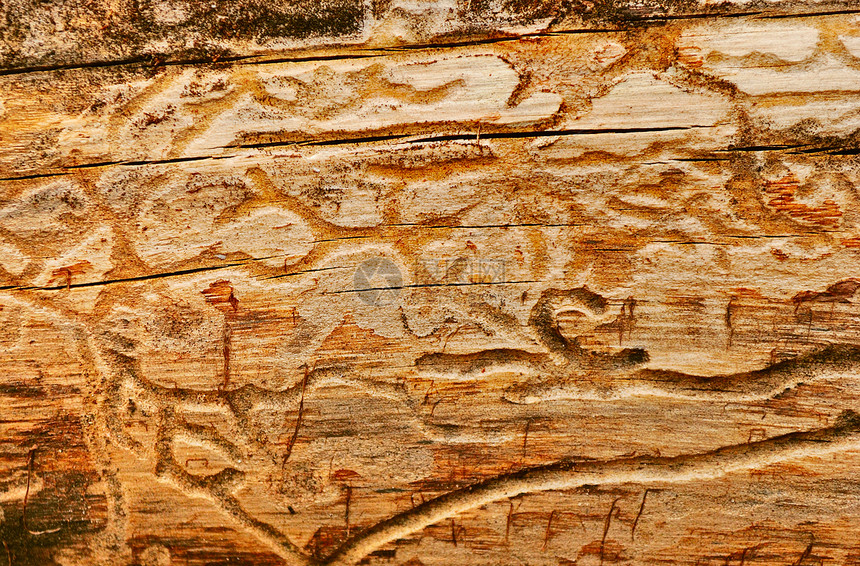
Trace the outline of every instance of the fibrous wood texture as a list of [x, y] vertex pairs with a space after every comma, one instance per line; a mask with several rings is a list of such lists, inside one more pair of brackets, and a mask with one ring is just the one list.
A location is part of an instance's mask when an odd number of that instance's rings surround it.
[[173, 0], [65, 2], [0, 2], [0, 566], [118, 564], [687, 565], [860, 565], [860, 217], [860, 7], [854, 2], [393, 1], [207, 2]]

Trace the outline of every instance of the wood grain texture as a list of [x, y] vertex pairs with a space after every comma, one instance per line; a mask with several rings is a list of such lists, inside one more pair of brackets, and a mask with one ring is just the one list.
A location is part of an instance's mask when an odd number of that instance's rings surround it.
[[0, 566], [118, 564], [681, 565], [860, 565], [860, 305], [860, 148], [860, 9], [854, 2], [388, 2], [200, 3], [2, 3], [0, 58]]

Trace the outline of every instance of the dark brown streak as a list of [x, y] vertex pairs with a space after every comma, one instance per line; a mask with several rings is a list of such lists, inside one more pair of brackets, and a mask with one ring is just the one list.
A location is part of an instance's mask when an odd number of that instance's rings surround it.
[[305, 372], [302, 384], [299, 403], [298, 412], [293, 433], [287, 445], [286, 452], [282, 462], [285, 466], [291, 454], [291, 453], [297, 439], [303, 415], [303, 409], [305, 392], [307, 385], [310, 372], [306, 365], [305, 368]]
[[427, 390], [423, 400], [422, 405], [427, 405], [429, 402], [430, 395], [434, 392], [435, 381], [431, 381], [431, 383]]
[[640, 507], [634, 520], [631, 530], [631, 540], [634, 540], [635, 532], [638, 523], [641, 516], [643, 512], [647, 496], [650, 491], [653, 491], [649, 488], [646, 488], [644, 492]]
[[729, 301], [726, 308], [725, 315], [725, 324], [728, 332], [727, 345], [727, 349], [731, 348], [733, 341], [734, 334], [733, 319], [734, 312], [737, 308], [734, 302], [736, 297], [732, 297]]
[[436, 407], [443, 401], [442, 397], [434, 402], [431, 408], [430, 415], [428, 416], [433, 417]]
[[526, 457], [527, 447], [528, 436], [531, 424], [531, 418], [526, 423], [523, 440], [521, 462], [524, 462]]
[[27, 481], [24, 499], [23, 502], [22, 517], [21, 519], [24, 530], [31, 535], [35, 536], [44, 534], [48, 534], [57, 532], [61, 529], [58, 528], [40, 531], [34, 531], [29, 528], [27, 524], [27, 507], [29, 499], [32, 472], [35, 456], [36, 449], [34, 448], [29, 451], [28, 464]]
[[545, 535], [541, 551], [542, 550], [545, 550], [547, 546], [551, 536], [552, 532], [551, 530], [552, 522], [556, 514], [556, 510], [553, 510], [550, 514], [545, 531]]
[[349, 523], [350, 515], [350, 508], [352, 496], [352, 488], [351, 484], [346, 486], [345, 503], [345, 516], [346, 536], [349, 537], [350, 531], [350, 521]]
[[505, 544], [509, 544], [509, 536], [512, 523], [513, 519], [514, 506], [513, 501], [509, 501], [510, 508], [507, 517], [505, 535]]
[[603, 532], [600, 547], [599, 564], [602, 566], [604, 559], [604, 555], [605, 543], [606, 539], [611, 523], [612, 515], [615, 510], [617, 502], [622, 498], [618, 496], [612, 503], [605, 519]]
[[224, 378], [222, 387], [225, 391], [229, 385], [230, 377], [230, 359], [232, 335], [232, 325], [230, 320], [225, 317], [223, 340], [223, 372]]
[[22, 524], [25, 530], [29, 531], [27, 524], [27, 506], [28, 504], [31, 480], [33, 466], [36, 449], [34, 448], [28, 452], [27, 476], [27, 480], [22, 512]]
[[805, 549], [804, 551], [796, 562], [794, 562], [792, 566], [801, 566], [804, 561], [811, 556], [812, 550], [816, 541], [812, 540]]
[[462, 540], [462, 538], [466, 531], [465, 527], [456, 525], [456, 521], [453, 517], [451, 520], [451, 524], [452, 542], [455, 547], [458, 546], [458, 540]]

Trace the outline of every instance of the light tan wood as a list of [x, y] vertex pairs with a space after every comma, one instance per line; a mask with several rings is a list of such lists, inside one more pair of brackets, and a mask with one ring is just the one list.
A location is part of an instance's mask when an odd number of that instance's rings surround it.
[[[577, 7], [392, 2], [362, 8], [350, 33], [241, 35], [225, 40], [205, 24], [140, 31], [128, 45], [57, 8], [65, 33], [36, 18], [28, 33], [8, 31], [0, 71], [0, 542], [0, 564], [541, 564], [860, 565], [860, 403], [858, 149], [860, 86], [860, 15], [852, 4], [617, 5], [601, 2]], [[179, 52], [142, 64], [155, 45], [208, 36], [230, 54], [218, 62]], [[200, 7], [164, 1], [147, 9], [177, 22]], [[102, 45], [74, 44], [71, 37], [103, 38]], [[10, 2], [7, 13], [30, 13]]]

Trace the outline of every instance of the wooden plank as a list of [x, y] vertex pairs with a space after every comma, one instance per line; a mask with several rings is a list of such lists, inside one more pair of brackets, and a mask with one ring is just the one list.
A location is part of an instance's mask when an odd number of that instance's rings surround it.
[[[573, 28], [555, 6], [456, 5], [451, 29], [437, 19], [447, 7], [391, 4], [362, 9], [365, 36], [265, 32], [266, 43], [238, 37], [234, 54], [294, 46], [256, 61], [93, 67], [93, 52], [57, 37], [70, 51], [16, 60], [5, 65], [78, 65], [49, 71], [26, 69], [0, 77], [0, 482], [0, 563], [21, 564], [412, 564], [860, 564], [860, 416], [860, 352], [857, 106], [860, 89], [860, 30], [851, 4], [724, 6], [718, 18], [704, 5], [591, 6], [600, 14], [616, 8], [620, 30], [548, 33]], [[368, 45], [391, 45], [391, 28], [413, 9], [430, 30], [401, 40], [415, 43], [440, 41], [474, 14], [492, 13], [466, 42], [370, 53]], [[140, 56], [156, 35], [141, 33], [123, 49]], [[507, 25], [521, 30], [502, 41], [483, 41]]]

